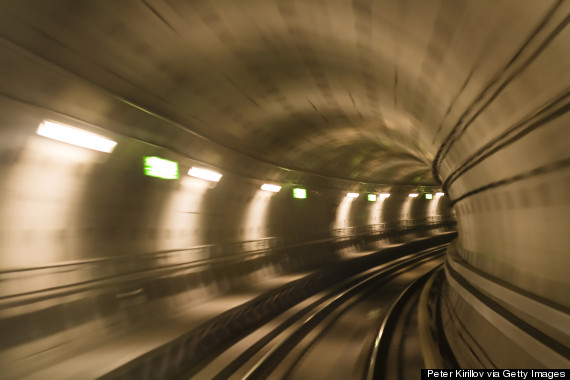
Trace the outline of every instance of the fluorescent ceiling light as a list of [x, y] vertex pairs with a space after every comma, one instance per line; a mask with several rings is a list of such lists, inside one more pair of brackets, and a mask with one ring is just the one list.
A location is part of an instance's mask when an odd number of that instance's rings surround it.
[[147, 156], [143, 158], [144, 164], [144, 174], [148, 176], [156, 177], [166, 179], [175, 179], [179, 178], [178, 162], [167, 160], [159, 157], [151, 156]]
[[433, 199], [433, 195], [430, 193], [426, 193], [425, 196], [425, 198], [429, 200]]
[[293, 197], [299, 199], [305, 199], [306, 197], [306, 189], [300, 188], [294, 188], [293, 191]]
[[442, 192], [436, 192], [435, 196], [438, 197], [444, 196], [444, 193]]
[[191, 176], [198, 178], [203, 179], [214, 182], [218, 182], [221, 178], [222, 176], [223, 175], [217, 172], [205, 169], [194, 167], [193, 167], [189, 170], [188, 174]]
[[380, 196], [381, 199], [384, 199], [390, 197], [390, 193], [381, 193]]
[[359, 193], [347, 193], [347, 195], [345, 195], [349, 198], [353, 198], [354, 199], [358, 197], [359, 195]]
[[270, 184], [264, 184], [261, 186], [261, 190], [272, 192], [279, 192], [281, 188], [281, 186]]
[[50, 121], [43, 121], [39, 126], [37, 130], [37, 134], [48, 138], [85, 148], [108, 153], [112, 152], [117, 143], [114, 141], [84, 130]]
[[369, 202], [370, 201], [373, 202], [377, 200], [377, 195], [375, 194], [368, 194], [367, 198]]
[[418, 197], [419, 194], [415, 193], [410, 193], [408, 196], [413, 198]]

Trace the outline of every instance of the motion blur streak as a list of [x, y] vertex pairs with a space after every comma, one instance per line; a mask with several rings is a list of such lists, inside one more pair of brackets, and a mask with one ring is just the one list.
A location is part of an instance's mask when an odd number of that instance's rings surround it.
[[[456, 229], [459, 237], [448, 250], [440, 310], [447, 341], [460, 367], [569, 367], [570, 327], [570, 191], [570, 56], [569, 1], [465, 0], [338, 0], [156, 0], [130, 1], [2, 0], [0, 9], [0, 372], [3, 378], [94, 378], [128, 366], [157, 374], [179, 365], [189, 345], [172, 347], [168, 361], [144, 355], [175, 340], [192, 328], [238, 304], [238, 297], [215, 303], [231, 289], [266, 290], [258, 284], [277, 284], [284, 275], [322, 268], [349, 252], [371, 250]], [[45, 120], [86, 129], [118, 142], [109, 154], [93, 151], [37, 136], [35, 129]], [[196, 168], [215, 168], [214, 183], [183, 175], [170, 181], [144, 175], [143, 157], [164, 157], [177, 163], [181, 174]], [[346, 198], [346, 193], [381, 194], [376, 202]], [[277, 194], [259, 190], [265, 182], [283, 187]], [[303, 200], [292, 197], [295, 188], [307, 189]]]

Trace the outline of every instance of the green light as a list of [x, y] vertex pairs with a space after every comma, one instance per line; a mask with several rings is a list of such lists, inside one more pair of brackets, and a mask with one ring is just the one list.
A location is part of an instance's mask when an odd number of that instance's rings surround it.
[[147, 156], [143, 158], [144, 164], [144, 174], [148, 176], [156, 177], [166, 179], [175, 179], [179, 178], [178, 162], [176, 162], [153, 156]]
[[375, 194], [368, 194], [368, 201], [369, 201], [373, 202], [377, 200], [377, 195]]
[[431, 193], [427, 193], [426, 195], [425, 193], [425, 198], [429, 200], [430, 200], [434, 197], [433, 196]]
[[296, 198], [301, 199], [305, 199], [306, 197], [306, 189], [298, 188], [294, 188], [293, 191], [293, 197]]

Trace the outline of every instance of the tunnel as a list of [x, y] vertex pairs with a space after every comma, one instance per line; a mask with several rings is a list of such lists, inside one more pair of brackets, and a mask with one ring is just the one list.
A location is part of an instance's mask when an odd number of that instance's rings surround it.
[[[421, 368], [570, 368], [570, 116], [570, 1], [561, 0], [120, 0], [2, 0], [0, 8], [0, 375], [1, 379], [141, 379], [215, 378], [192, 369], [203, 359], [213, 360], [230, 341], [346, 278], [437, 245], [442, 247], [439, 269], [429, 292], [433, 349], [449, 359], [420, 362]], [[334, 354], [311, 364], [317, 375], [275, 375], [267, 378], [352, 378], [334, 371]], [[386, 309], [378, 307], [365, 315], [376, 326]]]

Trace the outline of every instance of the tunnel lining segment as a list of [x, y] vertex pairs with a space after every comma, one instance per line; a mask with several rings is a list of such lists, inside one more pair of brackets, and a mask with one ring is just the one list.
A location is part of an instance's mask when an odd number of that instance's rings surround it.
[[[561, 7], [564, 2], [563, 0], [558, 0], [558, 2], [549, 10], [547, 14], [502, 70], [498, 72], [464, 111], [453, 126], [451, 130], [444, 139], [437, 152], [432, 166], [434, 178], [442, 179], [439, 175], [439, 168], [452, 146], [463, 134], [476, 119], [508, 85], [517, 75], [524, 71], [557, 36], [566, 27], [570, 17], [565, 17], [545, 39], [539, 46], [519, 67], [515, 67], [518, 59], [523, 56], [525, 50], [556, 15], [556, 11]], [[489, 98], [480, 106], [478, 110], [474, 111], [478, 104], [490, 92]], [[508, 72], [514, 66], [512, 74]], [[499, 87], [493, 91], [495, 84]], [[468, 116], [471, 112], [475, 112], [472, 116]], [[465, 123], [464, 120], [469, 117]], [[506, 75], [506, 78], [501, 78]]]
[[500, 279], [491, 276], [470, 265], [461, 258], [454, 247], [450, 246], [448, 249], [448, 255], [447, 265], [472, 285], [491, 297], [520, 310], [538, 320], [545, 320], [562, 334], [570, 338], [566, 330], [570, 323], [570, 309], [524, 290], [513, 286]]
[[556, 172], [570, 167], [570, 158], [568, 158], [538, 167], [534, 169], [514, 176], [490, 183], [470, 191], [452, 200], [450, 204], [452, 206], [460, 202], [465, 199], [477, 194], [500, 187], [531, 178]]
[[547, 126], [550, 121], [555, 120], [570, 112], [569, 102], [570, 96], [570, 91], [567, 91], [552, 100], [542, 105], [536, 110], [532, 112], [521, 120], [509, 127], [502, 133], [479, 149], [468, 158], [451, 173], [443, 182], [443, 188], [449, 190], [450, 186], [459, 178], [468, 171], [505, 147], [514, 143], [528, 134], [539, 128]]
[[498, 328], [511, 340], [528, 353], [546, 366], [552, 368], [563, 368], [568, 366], [568, 357], [570, 357], [570, 349], [547, 335], [533, 326], [520, 319], [495, 301], [482, 293], [469, 283], [449, 265], [446, 265], [445, 270], [447, 280], [451, 288], [461, 296], [461, 298], [474, 307], [482, 317]]

